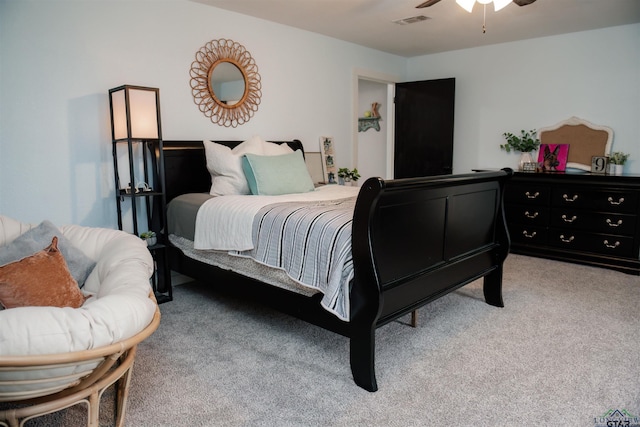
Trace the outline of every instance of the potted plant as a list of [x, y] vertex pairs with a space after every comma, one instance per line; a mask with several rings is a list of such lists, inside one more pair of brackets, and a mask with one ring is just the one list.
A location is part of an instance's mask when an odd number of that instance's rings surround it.
[[338, 171], [339, 183], [342, 185], [350, 185], [345, 183], [356, 182], [361, 176], [356, 167], [352, 170], [345, 168], [339, 168]]
[[144, 240], [147, 244], [148, 246], [152, 246], [156, 244], [157, 240], [156, 233], [152, 231], [147, 231], [140, 234], [140, 238]]
[[520, 137], [509, 132], [504, 133], [503, 135], [506, 140], [506, 144], [501, 144], [500, 148], [505, 150], [508, 154], [512, 150], [517, 151], [521, 153], [520, 162], [520, 170], [525, 170], [525, 164], [535, 163], [531, 153], [532, 151], [537, 150], [540, 145], [540, 139], [537, 138], [537, 132], [535, 129], [529, 131], [521, 130]]
[[630, 156], [631, 155], [623, 152], [612, 152], [609, 157], [609, 166], [608, 173], [615, 175], [622, 175], [624, 165]]

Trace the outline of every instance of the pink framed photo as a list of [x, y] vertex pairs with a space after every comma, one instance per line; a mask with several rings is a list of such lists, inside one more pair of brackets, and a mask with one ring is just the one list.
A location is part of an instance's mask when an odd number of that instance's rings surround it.
[[541, 171], [565, 171], [567, 162], [569, 148], [569, 144], [541, 144], [539, 150], [538, 161], [539, 167]]

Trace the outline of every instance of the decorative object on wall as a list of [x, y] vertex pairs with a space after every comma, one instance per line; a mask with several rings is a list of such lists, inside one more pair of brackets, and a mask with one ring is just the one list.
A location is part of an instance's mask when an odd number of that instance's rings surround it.
[[376, 118], [380, 118], [379, 107], [380, 109], [381, 104], [377, 102], [373, 102], [375, 103], [372, 103], [372, 108], [371, 113], [372, 117]]
[[322, 164], [325, 183], [330, 184], [336, 184], [337, 175], [337, 171], [335, 163], [333, 140], [332, 137], [321, 136], [320, 139], [320, 150], [322, 157]]
[[571, 117], [552, 126], [538, 129], [541, 142], [547, 144], [569, 144], [570, 146], [567, 163], [567, 168], [573, 168], [587, 171], [591, 170], [592, 157], [597, 156], [609, 156], [611, 149], [613, 137], [613, 130], [609, 127], [597, 125], [576, 117]]
[[196, 52], [196, 59], [191, 65], [190, 74], [191, 78], [190, 83], [194, 100], [201, 112], [213, 122], [221, 126], [230, 127], [236, 127], [249, 121], [257, 110], [261, 100], [261, 80], [256, 63], [244, 46], [232, 40], [225, 39], [211, 40]]
[[536, 150], [539, 146], [541, 141], [537, 137], [537, 133], [535, 129], [529, 131], [521, 130], [521, 135], [518, 136], [508, 132], [502, 134], [507, 142], [499, 147], [507, 152], [516, 151], [521, 153], [519, 164], [519, 171], [535, 171], [537, 166], [531, 154], [532, 151]]
[[367, 130], [372, 128], [376, 130], [376, 131], [380, 131], [379, 121], [382, 120], [380, 116], [379, 109], [381, 104], [377, 102], [373, 102], [371, 110], [364, 111], [364, 115], [358, 119], [358, 132], [363, 132]]
[[566, 167], [569, 149], [569, 144], [541, 144], [538, 157], [538, 162], [541, 171], [565, 171]]
[[365, 117], [360, 117], [362, 118], [358, 118], [358, 132], [364, 132], [372, 128], [376, 130], [376, 131], [380, 131], [379, 118]]

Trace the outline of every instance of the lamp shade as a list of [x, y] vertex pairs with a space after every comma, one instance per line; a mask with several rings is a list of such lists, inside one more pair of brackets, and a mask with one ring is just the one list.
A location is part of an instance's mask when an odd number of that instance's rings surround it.
[[[507, 6], [513, 0], [477, 0], [479, 4], [480, 3], [485, 5], [493, 1], [494, 5], [494, 11], [498, 11]], [[476, 0], [457, 0], [455, 2], [470, 13], [471, 13]]]
[[111, 113], [112, 137], [115, 140], [130, 138], [144, 140], [157, 139], [161, 139], [160, 113], [159, 96], [159, 89], [137, 86], [125, 85], [109, 90]]

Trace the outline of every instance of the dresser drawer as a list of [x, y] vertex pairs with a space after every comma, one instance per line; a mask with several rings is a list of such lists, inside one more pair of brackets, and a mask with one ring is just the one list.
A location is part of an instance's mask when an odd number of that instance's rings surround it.
[[623, 257], [628, 257], [632, 256], [633, 250], [633, 238], [624, 236], [620, 236], [605, 234], [592, 233], [568, 229], [562, 229], [550, 228], [548, 234], [548, 244], [555, 247], [579, 251], [597, 253]]
[[633, 236], [636, 228], [636, 216], [628, 214], [605, 213], [576, 209], [552, 208], [550, 218], [550, 225], [556, 227], [571, 229], [582, 230], [599, 233]]
[[507, 205], [505, 208], [505, 213], [508, 222], [516, 223], [522, 225], [545, 226], [549, 224], [549, 208], [544, 206], [524, 205]]
[[594, 211], [629, 213], [636, 213], [638, 204], [638, 192], [627, 191], [590, 190], [586, 187], [557, 187], [552, 190], [551, 200], [552, 206], [563, 206], [575, 208], [588, 209]]
[[506, 189], [505, 194], [505, 200], [507, 203], [531, 205], [548, 205], [550, 199], [551, 191], [549, 186], [543, 185], [523, 183], [524, 184], [509, 184]]
[[524, 245], [546, 245], [547, 241], [547, 228], [543, 227], [514, 225], [510, 225], [509, 230], [510, 236], [512, 243]]

